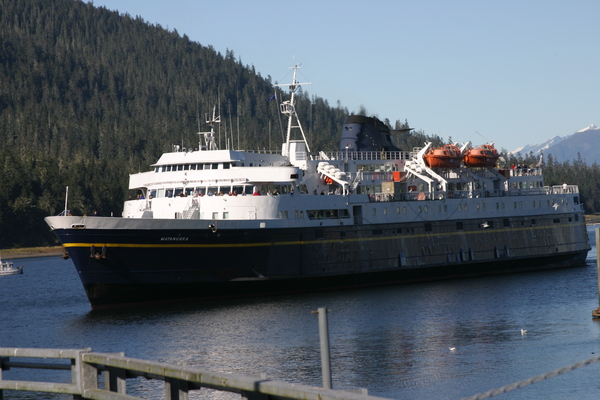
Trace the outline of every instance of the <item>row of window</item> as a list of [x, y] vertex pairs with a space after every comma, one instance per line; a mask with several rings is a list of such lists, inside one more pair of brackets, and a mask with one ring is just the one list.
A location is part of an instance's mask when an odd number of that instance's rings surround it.
[[[349, 210], [344, 209], [332, 209], [328, 210], [310, 210], [306, 211], [308, 218], [312, 220], [319, 219], [317, 220], [326, 219], [341, 219], [350, 218]], [[289, 219], [289, 214], [288, 210], [280, 210], [277, 216], [281, 219]], [[294, 216], [296, 219], [305, 217], [305, 213], [304, 210], [294, 210]], [[225, 211], [221, 214], [223, 219], [229, 219], [229, 212]], [[212, 219], [219, 219], [219, 212], [212, 212]]]
[[235, 163], [226, 162], [224, 163], [207, 163], [183, 164], [169, 165], [157, 166], [154, 168], [154, 172], [166, 172], [177, 171], [200, 170], [208, 170], [229, 169], [233, 166], [235, 166]]
[[253, 192], [253, 186], [249, 185], [226, 185], [222, 186], [209, 186], [187, 187], [163, 188], [149, 190], [149, 198], [166, 198], [194, 196], [202, 196], [209, 195], [207, 196], [220, 195], [251, 195]]
[[[556, 205], [569, 205], [568, 199], [561, 199], [560, 202], [556, 202], [548, 198], [547, 203], [547, 207], [553, 207]], [[417, 213], [429, 213], [429, 206], [417, 206]], [[396, 214], [407, 214], [407, 206], [399, 207], [396, 207]], [[448, 205], [437, 205], [437, 212], [448, 212]], [[512, 203], [514, 209], [523, 208], [523, 201], [516, 201]], [[475, 207], [478, 210], [486, 210], [486, 203], [476, 203]], [[468, 204], [458, 204], [458, 211], [468, 211]], [[542, 207], [540, 199], [532, 202], [532, 208], [538, 208]], [[505, 209], [505, 202], [496, 202], [495, 205], [496, 209]], [[384, 207], [382, 211], [385, 216], [387, 213], [387, 208]], [[373, 207], [373, 215], [377, 215], [377, 209]], [[579, 203], [577, 195], [574, 199], [575, 204]]]

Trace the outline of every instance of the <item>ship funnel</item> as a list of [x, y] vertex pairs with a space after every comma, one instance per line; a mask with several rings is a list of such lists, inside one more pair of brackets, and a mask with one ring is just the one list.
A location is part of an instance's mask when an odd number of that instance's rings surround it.
[[383, 122], [376, 118], [357, 115], [349, 115], [343, 126], [340, 144], [340, 151], [401, 151], [393, 143], [391, 137], [391, 131]]

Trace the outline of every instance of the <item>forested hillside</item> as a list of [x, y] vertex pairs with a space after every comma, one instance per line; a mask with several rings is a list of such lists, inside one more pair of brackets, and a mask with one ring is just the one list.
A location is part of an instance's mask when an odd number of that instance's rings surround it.
[[[69, 208], [76, 214], [92, 213], [120, 215], [127, 194], [128, 174], [145, 170], [175, 143], [188, 148], [198, 148], [198, 131], [208, 130], [204, 121], [215, 105], [221, 117], [218, 135], [220, 149], [228, 146], [244, 149], [279, 149], [281, 136], [277, 101], [266, 101], [273, 93], [273, 81], [236, 59], [233, 49], [222, 55], [209, 46], [194, 42], [176, 32], [78, 0], [0, 0], [0, 222], [0, 248], [54, 244], [55, 240], [43, 220], [44, 216], [58, 214], [64, 207], [65, 186], [69, 186]], [[349, 113], [347, 109], [331, 106], [323, 99], [299, 92], [297, 108], [312, 148], [327, 150], [335, 149], [343, 122]], [[395, 137], [399, 147], [410, 149], [430, 139], [422, 131]], [[582, 176], [599, 176], [593, 166], [588, 173], [569, 177], [568, 183], [576, 183]], [[409, 122], [389, 124], [396, 128], [407, 127]], [[279, 99], [285, 94], [277, 89]], [[600, 208], [593, 203], [592, 212]]]
[[[57, 214], [63, 208], [65, 187], [70, 186], [70, 208], [76, 213], [120, 214], [126, 194], [128, 174], [144, 170], [175, 143], [190, 148], [198, 147], [198, 131], [206, 130], [205, 119], [215, 105], [223, 118], [219, 129], [220, 147], [224, 148], [227, 137], [236, 148], [262, 149], [279, 148], [281, 141], [278, 126], [278, 103], [265, 101], [273, 92], [273, 82], [236, 59], [232, 50], [223, 56], [210, 47], [193, 42], [173, 31], [79, 1], [71, 0], [0, 0], [0, 175], [3, 179], [0, 194], [0, 247], [49, 243], [54, 240], [43, 220], [44, 215]], [[306, 126], [311, 144], [318, 148], [332, 148], [348, 110], [330, 107], [323, 99], [300, 94], [296, 107]]]

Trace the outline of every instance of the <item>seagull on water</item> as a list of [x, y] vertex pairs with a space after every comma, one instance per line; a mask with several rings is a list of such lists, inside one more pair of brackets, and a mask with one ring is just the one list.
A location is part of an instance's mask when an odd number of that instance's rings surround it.
[[521, 335], [525, 335], [527, 332], [527, 330], [523, 329], [519, 330], [521, 331]]
[[449, 347], [449, 350], [452, 351], [456, 351], [456, 347]]

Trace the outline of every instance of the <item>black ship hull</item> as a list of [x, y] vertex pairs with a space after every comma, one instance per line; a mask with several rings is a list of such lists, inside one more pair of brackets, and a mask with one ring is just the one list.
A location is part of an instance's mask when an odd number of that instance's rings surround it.
[[308, 228], [262, 229], [160, 229], [143, 229], [71, 228], [54, 230], [74, 262], [93, 309], [111, 308], [135, 305], [297, 293], [394, 284], [583, 265], [589, 248], [585, 222], [581, 214], [537, 216], [535, 220], [515, 217], [488, 221], [484, 228], [478, 220], [399, 223]]

